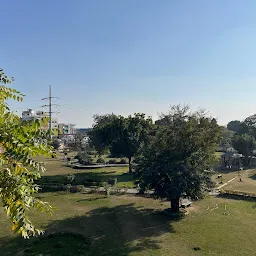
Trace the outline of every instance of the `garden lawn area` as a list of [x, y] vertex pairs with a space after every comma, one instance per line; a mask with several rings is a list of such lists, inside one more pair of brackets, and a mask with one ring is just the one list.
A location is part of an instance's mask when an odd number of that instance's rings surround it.
[[[246, 170], [240, 171], [240, 175], [242, 180], [242, 183], [239, 179], [239, 177], [235, 177], [237, 178], [233, 181], [231, 182], [226, 186], [222, 188], [225, 190], [233, 190], [238, 191], [251, 193], [255, 193], [256, 195], [256, 169], [248, 169], [250, 170]], [[236, 176], [237, 176], [237, 172], [236, 171]]]
[[[238, 172], [236, 171], [231, 171], [227, 169], [228, 170], [222, 170], [215, 173], [212, 177], [212, 179], [213, 181], [218, 183], [221, 182], [221, 178], [217, 178], [220, 173], [222, 176], [222, 180], [223, 184], [225, 183], [233, 178], [235, 178], [238, 174]], [[221, 186], [219, 185], [223, 185], [221, 184], [217, 184], [216, 187]]]
[[[166, 256], [221, 255], [226, 256], [255, 255], [255, 247], [256, 228], [254, 224], [256, 220], [256, 202], [210, 197], [193, 204], [189, 211], [189, 215], [180, 220], [173, 221], [162, 213], [163, 209], [169, 207], [169, 203], [148, 198], [129, 196], [111, 196], [106, 198], [102, 195], [76, 193], [78, 194], [66, 194], [62, 192], [41, 194], [42, 200], [47, 201], [58, 208], [52, 217], [45, 214], [32, 212], [29, 214], [36, 225], [46, 230], [46, 234], [42, 237], [36, 239], [24, 240], [11, 233], [10, 224], [1, 207], [0, 216], [0, 237], [1, 255], [6, 256], [18, 255], [23, 256], [41, 255], [46, 256], [69, 256], [73, 255], [78, 256], [83, 255], [92, 256], [102, 255], [128, 256], [157, 255]], [[72, 232], [76, 236], [64, 236], [47, 236], [53, 232]], [[225, 204], [230, 215], [224, 215]], [[216, 209], [211, 210], [217, 205]]]
[[[67, 175], [72, 173], [76, 175], [76, 180], [79, 184], [83, 184], [83, 181], [87, 179], [88, 180], [107, 182], [109, 178], [117, 178], [117, 187], [126, 187], [130, 188], [134, 187], [134, 182], [135, 180], [133, 174], [128, 174], [128, 167], [111, 167], [92, 169], [74, 169], [70, 167], [66, 166], [67, 161], [61, 160], [64, 158], [58, 154], [56, 159], [46, 158], [36, 159], [43, 161], [46, 165], [46, 172], [42, 174], [44, 183], [56, 183], [63, 184]], [[46, 180], [48, 182], [45, 182], [45, 178]]]

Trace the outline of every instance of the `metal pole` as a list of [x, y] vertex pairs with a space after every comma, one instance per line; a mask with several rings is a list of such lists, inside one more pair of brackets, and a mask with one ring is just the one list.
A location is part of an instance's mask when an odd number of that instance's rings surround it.
[[49, 122], [49, 126], [50, 138], [52, 137], [51, 133], [52, 129], [52, 102], [51, 89], [51, 85], [49, 85], [49, 120], [50, 118]]
[[[43, 100], [47, 100], [49, 104], [41, 106], [44, 107], [50, 108], [49, 109], [49, 126], [48, 124], [49, 137], [52, 138], [51, 131], [52, 133], [52, 107], [53, 105], [58, 106], [60, 105], [56, 104], [52, 104], [52, 100], [53, 98], [58, 99], [60, 98], [56, 97], [52, 97], [52, 89], [51, 91], [52, 86], [50, 84], [49, 86], [49, 96], [45, 98], [41, 99]], [[59, 112], [54, 112], [57, 113]]]

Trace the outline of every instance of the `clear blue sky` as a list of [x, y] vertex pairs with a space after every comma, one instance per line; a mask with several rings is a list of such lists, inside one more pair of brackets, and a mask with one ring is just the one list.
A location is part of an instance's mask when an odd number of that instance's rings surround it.
[[53, 84], [53, 94], [59, 97], [59, 120], [74, 123], [79, 127], [91, 126], [93, 114], [114, 113], [127, 115], [136, 112], [143, 112], [155, 119], [159, 113], [168, 109], [170, 104], [187, 103], [194, 108], [201, 107], [206, 109], [223, 124], [233, 119], [242, 119], [256, 112], [256, 0], [248, 0], [106, 0], [46, 0], [42, 1], [28, 0], [1, 0], [1, 17], [0, 66], [10, 75], [15, 77], [14, 87], [27, 95], [24, 103], [10, 105], [18, 111], [28, 108], [37, 108], [44, 103], [39, 101], [48, 94], [48, 85]]

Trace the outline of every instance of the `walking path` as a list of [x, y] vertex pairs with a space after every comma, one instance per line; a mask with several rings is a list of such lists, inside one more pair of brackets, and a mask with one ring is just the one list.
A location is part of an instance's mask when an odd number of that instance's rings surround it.
[[227, 183], [229, 183], [236, 179], [237, 177], [238, 176], [235, 177], [231, 179], [225, 183], [218, 187], [217, 186], [217, 190], [218, 190], [227, 185], [229, 184]]

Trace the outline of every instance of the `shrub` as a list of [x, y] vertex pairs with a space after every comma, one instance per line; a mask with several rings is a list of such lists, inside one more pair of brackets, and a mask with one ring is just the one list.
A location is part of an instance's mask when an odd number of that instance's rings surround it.
[[115, 159], [110, 159], [108, 162], [108, 164], [117, 164], [117, 160]]
[[79, 163], [85, 165], [91, 165], [92, 163], [92, 158], [87, 152], [83, 151], [84, 152], [79, 152], [75, 157], [75, 159], [78, 159]]
[[71, 193], [75, 193], [80, 192], [78, 186], [71, 186], [70, 191]]
[[102, 158], [98, 158], [96, 162], [97, 163], [105, 164], [105, 160]]
[[119, 163], [122, 164], [127, 164], [128, 163], [127, 159], [123, 158], [122, 158]]
[[84, 185], [77, 185], [78, 192], [82, 192], [86, 190], [85, 189]]
[[65, 178], [68, 183], [72, 183], [74, 181], [75, 177], [75, 175], [73, 174], [68, 174]]
[[53, 139], [51, 143], [51, 147], [52, 145], [56, 151], [60, 146], [60, 140], [58, 139]]
[[117, 178], [111, 178], [108, 180], [108, 184], [112, 186], [115, 186], [117, 183]]
[[72, 188], [71, 184], [67, 184], [64, 188], [67, 194], [68, 193], [71, 191], [71, 186]]
[[111, 192], [111, 190], [110, 185], [106, 184], [104, 184], [105, 193], [106, 197], [109, 197]]

